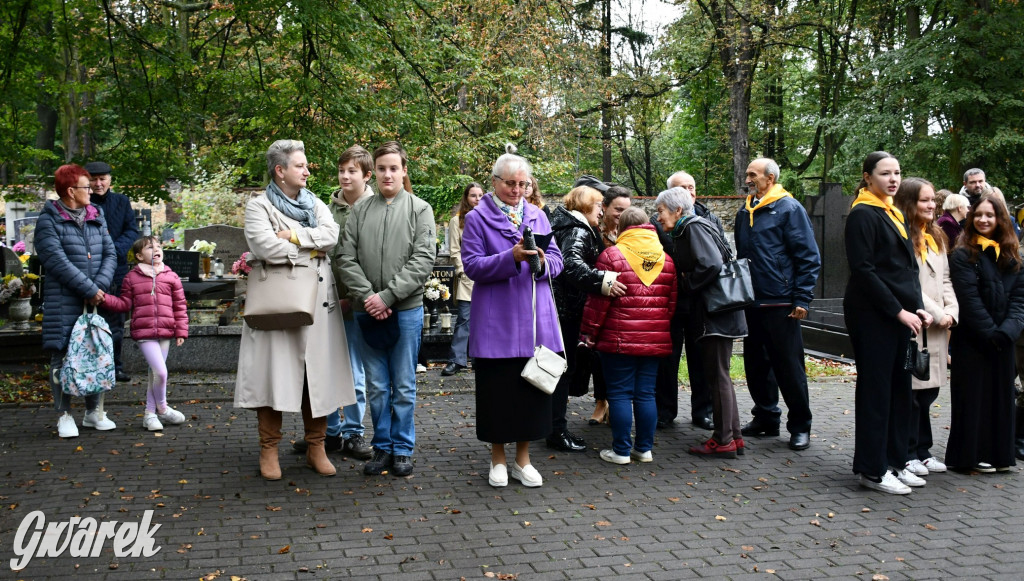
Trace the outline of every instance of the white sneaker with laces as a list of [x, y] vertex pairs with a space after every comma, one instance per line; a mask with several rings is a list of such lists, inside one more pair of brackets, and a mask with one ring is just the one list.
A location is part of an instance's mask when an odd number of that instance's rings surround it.
[[164, 428], [158, 416], [154, 413], [145, 413], [143, 420], [143, 427], [150, 431], [162, 431]]
[[94, 411], [86, 413], [83, 420], [83, 426], [87, 427], [91, 427], [97, 430], [102, 431], [112, 430], [116, 428], [116, 424], [106, 417], [105, 411], [94, 410]]
[[860, 485], [863, 487], [891, 494], [905, 495], [912, 492], [911, 488], [902, 483], [888, 470], [882, 477], [880, 482], [876, 482], [864, 475], [860, 475]]
[[157, 416], [161, 422], [165, 424], [178, 425], [184, 423], [186, 417], [182, 413], [168, 406], [164, 412], [157, 414]]
[[640, 452], [635, 449], [631, 451], [630, 456], [633, 460], [644, 463], [653, 461], [652, 451], [649, 450], [644, 452]]
[[930, 458], [926, 459], [921, 462], [930, 472], [935, 473], [942, 473], [947, 471], [947, 466], [936, 458], [931, 456]]
[[629, 464], [631, 461], [630, 456], [617, 455], [614, 450], [608, 449], [600, 450], [600, 458], [605, 461], [611, 463], [621, 465]]
[[909, 472], [915, 475], [921, 477], [926, 476], [930, 473], [928, 469], [919, 459], [914, 459], [908, 462], [907, 462], [904, 469]]
[[508, 474], [506, 464], [491, 464], [488, 479], [489, 484], [493, 487], [503, 487], [508, 485]]
[[926, 485], [926, 481], [904, 468], [897, 473], [897, 479], [904, 484], [911, 487], [922, 487]]
[[542, 477], [536, 469], [530, 464], [524, 467], [520, 467], [515, 461], [508, 469], [510, 477], [520, 481], [525, 487], [538, 487], [542, 485], [543, 481]]
[[79, 431], [73, 417], [67, 412], [60, 415], [57, 424], [59, 438], [73, 438], [79, 436]]

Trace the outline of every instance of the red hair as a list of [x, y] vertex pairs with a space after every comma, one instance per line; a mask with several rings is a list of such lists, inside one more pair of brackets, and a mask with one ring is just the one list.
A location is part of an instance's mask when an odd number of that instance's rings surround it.
[[90, 174], [82, 167], [76, 164], [61, 165], [56, 171], [55, 174], [54, 184], [55, 190], [60, 197], [66, 197], [68, 189], [77, 185], [80, 177], [90, 178]]

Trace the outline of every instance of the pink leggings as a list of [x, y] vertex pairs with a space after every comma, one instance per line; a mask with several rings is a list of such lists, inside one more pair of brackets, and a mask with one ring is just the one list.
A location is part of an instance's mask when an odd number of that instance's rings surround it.
[[170, 343], [170, 339], [146, 340], [137, 343], [151, 370], [151, 381], [147, 392], [146, 413], [157, 413], [157, 411], [166, 411], [167, 406], [166, 393], [168, 374], [166, 364]]

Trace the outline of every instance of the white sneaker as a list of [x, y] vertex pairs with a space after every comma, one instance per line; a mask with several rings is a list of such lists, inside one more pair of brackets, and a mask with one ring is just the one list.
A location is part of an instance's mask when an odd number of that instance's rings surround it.
[[491, 464], [488, 479], [489, 484], [493, 487], [503, 487], [508, 485], [508, 474], [506, 464]]
[[520, 481], [525, 487], [538, 487], [542, 485], [543, 481], [542, 477], [536, 469], [530, 464], [524, 467], [520, 467], [515, 461], [508, 469], [508, 471], [510, 477]]
[[935, 457], [931, 457], [921, 461], [921, 462], [924, 467], [933, 473], [942, 473], [947, 471], [947, 466], [936, 458]]
[[94, 411], [86, 413], [83, 420], [83, 426], [95, 428], [96, 430], [103, 431], [112, 430], [116, 428], [116, 424], [107, 418], [105, 412], [94, 410]]
[[416, 368], [416, 373], [424, 373], [427, 371], [427, 367], [422, 364], [417, 363]]
[[917, 476], [923, 477], [929, 475], [929, 470], [919, 459], [914, 459], [908, 462], [907, 462], [904, 469], [909, 472]]
[[158, 416], [154, 413], [145, 413], [143, 420], [143, 427], [150, 431], [162, 431], [164, 428]]
[[926, 485], [926, 481], [904, 468], [897, 473], [897, 479], [904, 484], [911, 487], [922, 487]]
[[79, 431], [73, 417], [67, 412], [60, 415], [57, 424], [59, 438], [73, 438], [79, 436]]
[[980, 462], [972, 468], [973, 470], [981, 473], [993, 473], [997, 470], [990, 464], [985, 462]]
[[184, 423], [186, 417], [182, 413], [168, 406], [164, 412], [157, 415], [160, 421], [165, 424], [178, 425]]
[[631, 451], [630, 456], [632, 459], [643, 463], [652, 462], [653, 458], [652, 451], [649, 450], [644, 452], [640, 452], [635, 449]]
[[617, 455], [614, 450], [608, 449], [600, 450], [600, 458], [610, 463], [622, 465], [629, 464], [631, 461], [630, 456]]
[[896, 494], [903, 495], [912, 493], [912, 489], [900, 482], [889, 470], [882, 477], [880, 482], [875, 482], [863, 474], [860, 477], [860, 485], [863, 487], [891, 494]]

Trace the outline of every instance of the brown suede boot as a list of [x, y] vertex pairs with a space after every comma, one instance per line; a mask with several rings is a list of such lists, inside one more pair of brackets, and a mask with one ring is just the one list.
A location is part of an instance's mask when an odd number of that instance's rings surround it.
[[278, 444], [281, 438], [282, 413], [270, 407], [261, 407], [256, 409], [257, 413], [260, 444], [260, 454], [259, 463], [261, 476], [267, 480], [279, 480], [282, 476], [278, 455]]
[[335, 476], [336, 468], [327, 457], [324, 445], [326, 435], [327, 421], [326, 416], [313, 419], [307, 391], [304, 391], [302, 406], [302, 414], [305, 432], [304, 439], [307, 444], [306, 455], [306, 465], [322, 476]]

